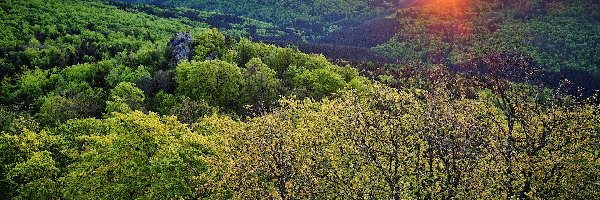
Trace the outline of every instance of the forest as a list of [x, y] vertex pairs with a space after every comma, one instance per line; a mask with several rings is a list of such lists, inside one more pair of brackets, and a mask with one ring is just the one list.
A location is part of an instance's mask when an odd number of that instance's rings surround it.
[[593, 0], [318, 0], [308, 1], [268, 0], [262, 1], [194, 0], [0, 0], [0, 199], [388, 199], [597, 199], [600, 194], [600, 71], [600, 4]]

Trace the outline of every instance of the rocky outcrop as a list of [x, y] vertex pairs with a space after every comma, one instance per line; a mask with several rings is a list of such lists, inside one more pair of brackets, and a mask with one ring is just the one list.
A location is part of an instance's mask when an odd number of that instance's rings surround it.
[[167, 50], [168, 55], [170, 55], [170, 60], [169, 64], [171, 67], [175, 67], [181, 62], [190, 60], [192, 57], [192, 52], [190, 47], [193, 39], [192, 35], [188, 33], [177, 33], [168, 43]]

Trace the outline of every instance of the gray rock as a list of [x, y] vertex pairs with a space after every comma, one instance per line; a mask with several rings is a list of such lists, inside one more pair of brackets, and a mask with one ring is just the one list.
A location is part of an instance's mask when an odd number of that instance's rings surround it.
[[171, 67], [175, 67], [181, 62], [190, 60], [192, 57], [192, 52], [190, 47], [193, 39], [192, 34], [180, 32], [175, 35], [168, 43], [167, 50], [171, 60], [170, 60], [169, 64]]

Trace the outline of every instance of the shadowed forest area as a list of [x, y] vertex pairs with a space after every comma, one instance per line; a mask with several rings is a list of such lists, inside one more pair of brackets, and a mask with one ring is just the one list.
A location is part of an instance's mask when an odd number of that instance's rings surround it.
[[281, 0], [8, 0], [0, 2], [0, 183], [0, 199], [405, 199], [596, 199], [600, 194], [600, 105], [597, 96], [600, 85], [600, 4], [593, 0], [319, 0], [303, 1]]

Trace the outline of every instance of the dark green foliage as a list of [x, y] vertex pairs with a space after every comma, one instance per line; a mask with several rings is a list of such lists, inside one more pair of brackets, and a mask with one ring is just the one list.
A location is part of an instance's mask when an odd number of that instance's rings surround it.
[[117, 66], [110, 71], [107, 77], [108, 84], [113, 87], [122, 82], [130, 82], [134, 83], [137, 81], [144, 79], [148, 79], [151, 77], [150, 74], [147, 69], [143, 66], [138, 66], [137, 69], [132, 69], [132, 68], [121, 65]]
[[[293, 22], [295, 18], [304, 19], [307, 21], [316, 21], [323, 20], [329, 15], [331, 15], [342, 18], [345, 16], [364, 16], [372, 13], [368, 6], [367, 1], [356, 0], [350, 1], [329, 0], [325, 1], [303, 2], [284, 0], [254, 1], [235, 2], [227, 1], [208, 1], [204, 0], [186, 1], [175, 0], [177, 1], [166, 1], [160, 2], [160, 4], [167, 5], [191, 7], [209, 10], [218, 10], [230, 13], [244, 15], [255, 18], [270, 20], [287, 23]], [[144, 0], [136, 2], [145, 3], [152, 3]], [[314, 13], [319, 13], [316, 15], [310, 15]]]
[[170, 106], [168, 111], [168, 115], [177, 116], [178, 120], [184, 123], [188, 124], [192, 124], [196, 122], [203, 117], [212, 115], [218, 113], [219, 109], [216, 107], [210, 106], [206, 101], [201, 99], [199, 100], [193, 100], [186, 96], [182, 96], [176, 99], [176, 104]]
[[244, 83], [241, 89], [241, 98], [243, 103], [254, 107], [253, 109], [259, 112], [268, 110], [277, 99], [279, 94], [281, 94], [282, 84], [281, 80], [277, 78], [277, 74], [275, 70], [271, 69], [258, 58], [252, 58], [245, 66], [243, 70], [244, 79]]
[[[167, 11], [156, 8], [151, 8], [143, 9], [162, 16], [175, 17], [183, 15], [193, 21], [197, 20], [208, 23], [219, 28], [228, 28], [232, 24], [247, 28], [247, 34], [261, 38], [276, 39], [281, 35], [281, 38], [293, 41], [297, 40], [296, 35], [303, 36], [302, 40], [315, 40], [329, 33], [338, 29], [345, 23], [351, 23], [371, 18], [386, 11], [391, 5], [382, 4], [378, 1], [362, 0], [326, 0], [310, 1], [276, 0], [256, 1], [258, 0], [242, 1], [189, 0], [152, 1], [150, 0], [136, 0], [132, 1], [124, 0], [118, 0], [122, 2], [147, 3], [164, 6], [172, 6], [194, 8], [202, 10], [215, 11], [232, 15], [217, 16], [213, 18], [202, 19], [209, 14], [205, 13], [199, 14], [196, 12], [179, 8], [172, 11]], [[264, 23], [257, 23], [235, 16], [243, 16], [268, 22], [283, 28], [279, 29], [273, 29], [272, 25]], [[247, 20], [243, 23], [236, 23], [236, 20]], [[234, 33], [231, 35], [238, 35]], [[254, 25], [248, 25], [254, 23]]]
[[170, 93], [174, 93], [176, 87], [176, 83], [174, 79], [176, 73], [172, 70], [166, 71], [161, 70], [154, 73], [152, 77], [148, 77], [142, 78], [136, 81], [135, 82], [138, 87], [143, 90], [146, 95], [152, 96], [160, 91], [164, 91]]
[[149, 108], [154, 111], [161, 115], [168, 115], [171, 108], [178, 104], [177, 97], [176, 97], [172, 94], [168, 93], [164, 91], [160, 91], [152, 98], [150, 104], [149, 103]]
[[40, 108], [36, 116], [40, 123], [47, 125], [53, 125], [64, 122], [70, 119], [94, 117], [100, 115], [104, 110], [104, 105], [103, 100], [105, 96], [102, 90], [98, 88], [94, 89], [89, 88], [71, 95], [67, 95], [67, 97], [59, 95], [49, 96], [40, 99], [41, 103]]
[[2, 106], [0, 106], [0, 132], [8, 131], [8, 129], [12, 124], [13, 122], [20, 114], [14, 111], [9, 108]]
[[598, 15], [600, 8], [596, 2], [588, 0], [562, 1], [540, 1], [518, 0], [507, 3], [502, 1], [463, 0], [445, 3], [441, 0], [424, 1], [424, 5], [400, 9], [395, 16], [401, 27], [396, 36], [386, 43], [374, 48], [378, 52], [395, 58], [404, 64], [422, 65], [435, 64], [453, 65], [467, 63], [472, 60], [495, 54], [523, 55], [531, 58], [533, 63], [550, 72], [555, 72], [571, 70], [580, 71], [598, 76], [599, 57], [597, 56], [600, 43], [597, 36], [600, 32], [598, 24]]
[[246, 17], [209, 10], [201, 10], [183, 7], [177, 7], [143, 4], [134, 4], [112, 1], [108, 3], [114, 5], [121, 9], [131, 11], [137, 11], [161, 17], [173, 19], [194, 27], [201, 26], [199, 27], [209, 26], [213, 28], [217, 28], [222, 31], [227, 35], [238, 38], [241, 37], [248, 37], [260, 40], [283, 40], [299, 42], [305, 40], [309, 30], [305, 30], [300, 27], [288, 28], [279, 24], [267, 22]]

